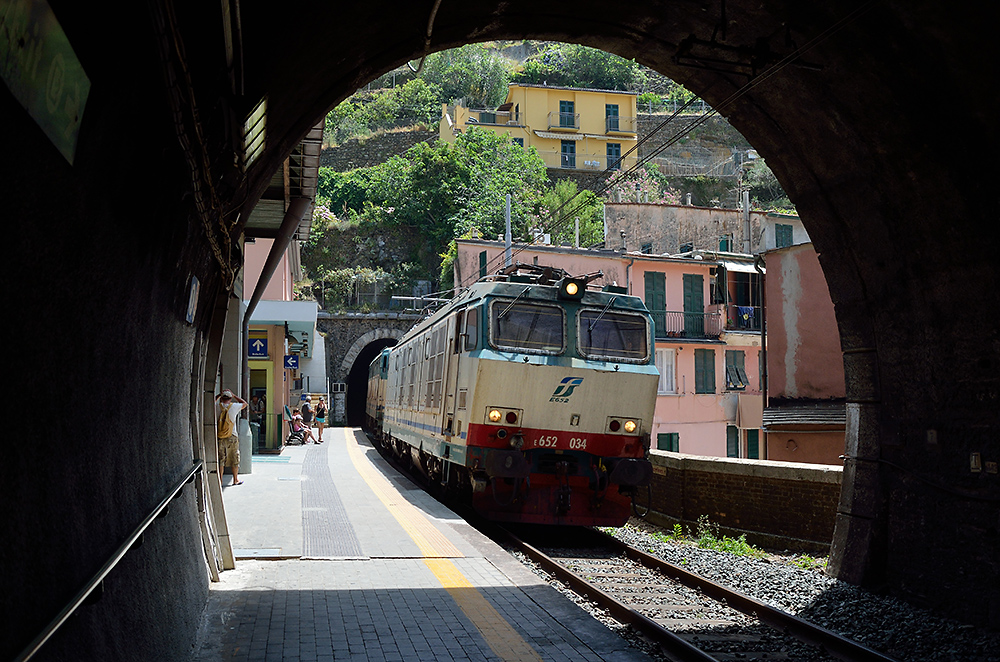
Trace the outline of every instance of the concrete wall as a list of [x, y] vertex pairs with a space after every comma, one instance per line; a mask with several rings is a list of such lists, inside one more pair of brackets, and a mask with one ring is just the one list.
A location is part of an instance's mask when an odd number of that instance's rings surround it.
[[[256, 239], [255, 242], [245, 244], [245, 298], [249, 299], [254, 292], [265, 262], [274, 243], [272, 239]], [[276, 301], [293, 301], [293, 285], [288, 250], [282, 256], [261, 298], [265, 300]]]
[[834, 529], [843, 472], [842, 468], [819, 465], [706, 457], [654, 451], [650, 455], [654, 467], [652, 507], [648, 519], [667, 527], [679, 522], [687, 528], [694, 528], [702, 515], [730, 535], [746, 534], [748, 542], [778, 549], [795, 549], [820, 552], [828, 550]]
[[827, 284], [812, 244], [803, 244], [769, 252], [766, 257], [767, 267], [766, 286], [768, 342], [768, 394], [770, 398], [799, 398], [828, 399], [845, 397], [845, 380], [839, 331]]
[[[639, 251], [644, 243], [652, 243], [652, 254], [678, 253], [682, 244], [692, 242], [694, 249], [719, 251], [719, 235], [732, 234], [734, 239], [731, 251], [743, 251], [744, 227], [741, 210], [649, 203], [638, 203], [625, 197], [622, 202], [605, 203], [605, 217], [607, 245], [616, 249], [621, 247], [620, 233], [624, 231], [627, 250]], [[765, 214], [761, 212], [751, 212], [751, 251], [758, 251]]]

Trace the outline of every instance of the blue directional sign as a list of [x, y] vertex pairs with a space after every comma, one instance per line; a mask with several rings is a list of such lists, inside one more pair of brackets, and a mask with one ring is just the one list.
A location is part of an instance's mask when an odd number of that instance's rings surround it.
[[266, 338], [250, 338], [248, 341], [248, 358], [261, 358], [266, 359], [268, 356], [268, 344]]
[[287, 369], [299, 369], [299, 355], [284, 355], [284, 367]]

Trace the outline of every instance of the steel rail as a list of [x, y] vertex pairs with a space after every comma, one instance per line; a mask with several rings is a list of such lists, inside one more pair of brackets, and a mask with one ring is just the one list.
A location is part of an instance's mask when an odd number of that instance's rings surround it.
[[204, 465], [203, 461], [199, 459], [194, 461], [193, 465], [151, 512], [115, 551], [99, 570], [29, 645], [15, 658], [15, 662], [25, 662], [33, 657], [55, 633], [96, 590], [100, 594], [103, 581], [128, 552], [141, 544], [144, 532], [157, 518], [164, 514], [170, 502], [176, 497], [186, 484], [192, 481], [196, 473], [202, 470]]
[[610, 612], [616, 620], [634, 627], [664, 647], [668, 653], [680, 662], [717, 662], [716, 658], [709, 655], [672, 632], [664, 628], [648, 617], [627, 606], [554, 560], [543, 552], [502, 527], [495, 527], [499, 534], [506, 537], [534, 561], [561, 580], [567, 583], [575, 592], [588, 597]]
[[[897, 662], [896, 660], [841, 635], [730, 589], [636, 549], [595, 529], [594, 533], [601, 536], [603, 542], [648, 567], [659, 570], [672, 579], [746, 614], [755, 616], [763, 623], [798, 640], [820, 647], [833, 656], [843, 660], [862, 662]], [[501, 535], [505, 536], [535, 562], [567, 584], [576, 592], [591, 598], [621, 622], [631, 625], [663, 646], [668, 654], [683, 662], [708, 662], [716, 659], [637, 611], [622, 603], [506, 529], [496, 527]]]
[[743, 613], [755, 615], [758, 619], [773, 628], [791, 635], [800, 640], [823, 648], [833, 656], [847, 660], [863, 662], [896, 662], [896, 660], [855, 641], [741, 593], [735, 591], [635, 548], [603, 532], [595, 531], [603, 540], [629, 557], [649, 567], [659, 570], [671, 578], [712, 598], [723, 602]]

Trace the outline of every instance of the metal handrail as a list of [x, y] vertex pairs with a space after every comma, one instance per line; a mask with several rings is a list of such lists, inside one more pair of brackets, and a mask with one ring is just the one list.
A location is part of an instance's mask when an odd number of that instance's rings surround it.
[[678, 311], [656, 310], [648, 310], [653, 318], [655, 326], [655, 336], [657, 340], [672, 338], [690, 338], [707, 339], [720, 337], [724, 324], [724, 318], [720, 312], [710, 312], [706, 313]]
[[185, 485], [191, 481], [196, 473], [202, 470], [204, 463], [200, 459], [194, 461], [193, 466], [133, 532], [101, 568], [63, 609], [23, 651], [15, 658], [15, 662], [25, 662], [33, 657], [53, 635], [102, 583], [105, 578], [140, 539], [152, 522], [160, 516]]

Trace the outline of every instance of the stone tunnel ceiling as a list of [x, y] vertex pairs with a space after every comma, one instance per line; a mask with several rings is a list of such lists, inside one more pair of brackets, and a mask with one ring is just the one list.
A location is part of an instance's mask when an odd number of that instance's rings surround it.
[[[440, 4], [433, 26], [432, 51], [493, 39], [547, 39], [586, 44], [635, 59], [678, 81], [720, 110], [765, 158], [794, 202], [819, 252], [840, 326], [848, 391], [848, 461], [831, 567], [841, 578], [888, 590], [971, 621], [996, 623], [1000, 615], [998, 475], [971, 469], [975, 452], [983, 462], [1000, 460], [1000, 301], [995, 241], [996, 137], [995, 10], [988, 4], [945, 6], [941, 2], [792, 3], [769, 0], [544, 3], [472, 1]], [[91, 439], [91, 462], [124, 462], [140, 482], [174, 471], [184, 449], [154, 444], [145, 429], [125, 418], [113, 394], [129, 387], [169, 404], [168, 439], [190, 434], [190, 384], [216, 371], [199, 348], [210, 324], [187, 329], [181, 316], [189, 274], [198, 273], [207, 299], [230, 284], [218, 265], [239, 262], [226, 243], [290, 150], [327, 110], [374, 77], [422, 54], [432, 2], [398, 4], [312, 2], [242, 7], [234, 49], [235, 76], [227, 72], [220, 6], [212, 3], [102, 3], [99, 7], [53, 0], [53, 8], [92, 83], [73, 170], [21, 118], [0, 130], [6, 154], [2, 166], [10, 218], [25, 219], [10, 228], [12, 305], [35, 311], [37, 355], [14, 357], [9, 369], [24, 376], [23, 393], [41, 393], [59, 384], [80, 416], [74, 423]], [[721, 45], [760, 46], [768, 62], [802, 48], [801, 59], [815, 67], [787, 65], [747, 89], [747, 77], [682, 66], [673, 59], [685, 38], [713, 39]], [[266, 149], [244, 178], [231, 167], [243, 118], [267, 96]], [[10, 489], [23, 490], [35, 507], [56, 511], [60, 485], [48, 480], [44, 490], [16, 477]], [[98, 432], [125, 421], [127, 459], [104, 457], [110, 448]], [[194, 211], [205, 199], [191, 194], [201, 167], [213, 182], [209, 214]], [[196, 137], [192, 154], [181, 154], [175, 129], [184, 125]], [[69, 318], [76, 322], [72, 346], [57, 332]], [[3, 90], [0, 109], [19, 108]], [[105, 319], [117, 319], [118, 333], [107, 334]], [[178, 364], [192, 371], [186, 380], [175, 374]], [[30, 292], [59, 293], [40, 302]], [[203, 221], [214, 212], [222, 215], [218, 225]], [[42, 575], [26, 565], [22, 576]], [[89, 550], [85, 529], [79, 544]]]

